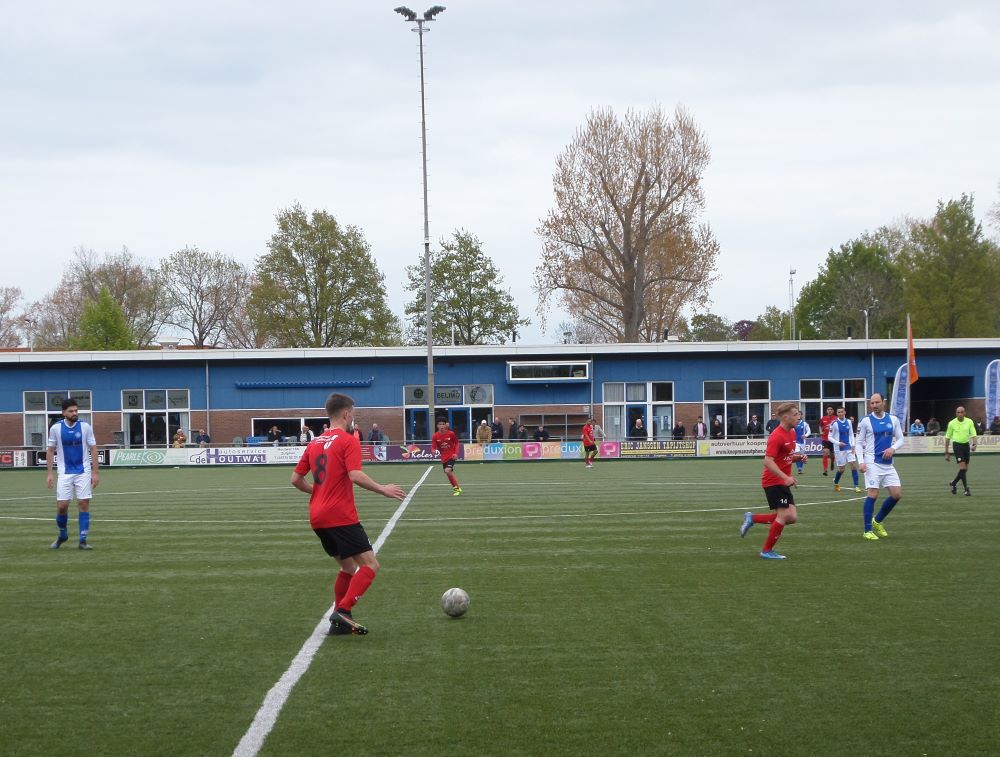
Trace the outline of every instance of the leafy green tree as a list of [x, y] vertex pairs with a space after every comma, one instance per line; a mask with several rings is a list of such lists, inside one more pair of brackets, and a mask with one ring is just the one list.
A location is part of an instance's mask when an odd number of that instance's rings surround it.
[[775, 306], [768, 306], [763, 314], [757, 318], [747, 336], [747, 341], [776, 341], [784, 338], [784, 325], [788, 314]]
[[76, 334], [70, 339], [69, 345], [70, 349], [89, 351], [119, 350], [136, 350], [137, 342], [121, 307], [106, 288], [102, 288], [96, 299], [85, 301]]
[[930, 221], [913, 223], [909, 241], [900, 259], [905, 273], [905, 293], [915, 332], [922, 337], [992, 337], [1000, 334], [1000, 316], [996, 305], [1000, 300], [1000, 249], [985, 236], [981, 224], [975, 218], [973, 196], [962, 195], [961, 199], [938, 203], [937, 213]]
[[900, 334], [905, 320], [903, 293], [903, 272], [898, 263], [899, 253], [905, 238], [899, 229], [884, 227], [872, 234], [867, 233], [840, 246], [839, 250], [831, 250], [817, 277], [801, 289], [796, 307], [796, 328], [806, 339], [846, 339], [849, 327], [855, 336], [864, 336], [865, 313], [867, 309], [870, 337], [886, 338], [889, 334]]
[[276, 214], [278, 229], [268, 242], [269, 251], [256, 261], [257, 284], [250, 296], [251, 308], [261, 316], [260, 329], [273, 337], [278, 346], [305, 347], [382, 346], [400, 343], [399, 322], [387, 305], [384, 278], [361, 231], [355, 227], [342, 225], [326, 211], [318, 210], [308, 216], [299, 204]]
[[[431, 254], [431, 280], [433, 339], [436, 344], [450, 344], [454, 335], [455, 344], [505, 344], [518, 328], [527, 325], [529, 320], [521, 318], [510, 292], [503, 289], [503, 279], [490, 257], [483, 252], [480, 240], [468, 231], [456, 230], [451, 239], [442, 239], [440, 250]], [[424, 267], [422, 263], [406, 267], [408, 282], [405, 288], [415, 296], [406, 306], [405, 314], [410, 319], [407, 334], [409, 341], [416, 344], [426, 343], [426, 315]]]
[[689, 329], [691, 341], [702, 342], [725, 341], [735, 341], [737, 337], [733, 325], [728, 319], [713, 313], [705, 313], [692, 316]]

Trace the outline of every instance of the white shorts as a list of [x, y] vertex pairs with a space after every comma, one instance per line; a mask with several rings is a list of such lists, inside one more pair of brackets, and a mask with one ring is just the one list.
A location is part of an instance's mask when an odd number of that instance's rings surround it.
[[79, 474], [62, 474], [58, 476], [56, 487], [56, 497], [57, 501], [71, 501], [75, 492], [76, 500], [89, 500], [92, 496], [91, 474], [87, 472]]
[[843, 467], [850, 463], [856, 462], [856, 456], [854, 450], [851, 448], [840, 450], [835, 450], [834, 457], [835, 455], [835, 465], [838, 467]]
[[875, 489], [902, 486], [897, 472], [893, 465], [882, 465], [869, 463], [864, 474], [866, 488], [871, 489]]

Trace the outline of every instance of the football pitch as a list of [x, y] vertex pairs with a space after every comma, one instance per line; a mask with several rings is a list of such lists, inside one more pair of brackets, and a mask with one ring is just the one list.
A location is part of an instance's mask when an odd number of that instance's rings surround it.
[[[454, 498], [438, 465], [367, 466], [375, 479], [411, 487], [432, 467], [380, 549], [381, 574], [354, 611], [369, 635], [325, 638], [280, 711], [260, 755], [368, 754], [387, 755], [994, 755], [1000, 739], [1000, 456], [973, 457], [970, 498], [950, 495], [946, 485], [956, 467], [937, 457], [905, 457], [898, 462], [905, 497], [885, 523], [889, 537], [872, 543], [861, 539], [861, 495], [834, 489], [811, 459], [798, 489], [799, 523], [786, 529], [777, 547], [789, 560], [759, 560], [766, 525], [737, 535], [745, 509], [767, 509], [759, 486], [760, 460], [601, 461], [589, 472], [579, 463], [460, 464], [456, 471], [465, 493]], [[290, 468], [105, 469], [92, 507], [91, 552], [75, 550], [75, 510], [71, 506], [70, 542], [54, 552], [54, 502], [41, 470], [0, 473], [0, 755], [230, 755], [329, 607], [335, 567], [307, 525], [307, 497], [289, 486]], [[357, 488], [359, 511], [373, 543], [400, 505]], [[440, 611], [440, 595], [452, 585], [466, 589], [473, 599], [467, 616], [453, 620]]]

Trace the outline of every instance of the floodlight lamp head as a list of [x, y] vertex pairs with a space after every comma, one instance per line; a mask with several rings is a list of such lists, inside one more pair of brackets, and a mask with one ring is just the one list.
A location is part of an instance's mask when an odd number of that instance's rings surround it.
[[433, 20], [435, 16], [446, 10], [445, 6], [435, 5], [430, 8], [424, 12], [424, 20], [429, 21]]
[[409, 21], [414, 21], [418, 18], [416, 12], [405, 6], [401, 6], [394, 8], [394, 12], [395, 12], [403, 16]]

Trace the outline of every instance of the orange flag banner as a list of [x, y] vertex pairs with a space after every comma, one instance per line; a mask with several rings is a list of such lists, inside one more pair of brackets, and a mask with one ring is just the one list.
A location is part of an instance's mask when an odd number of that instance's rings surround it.
[[918, 380], [919, 376], [916, 362], [912, 331], [909, 315], [907, 317], [907, 333], [908, 345], [907, 350], [908, 372], [908, 383], [912, 384]]

